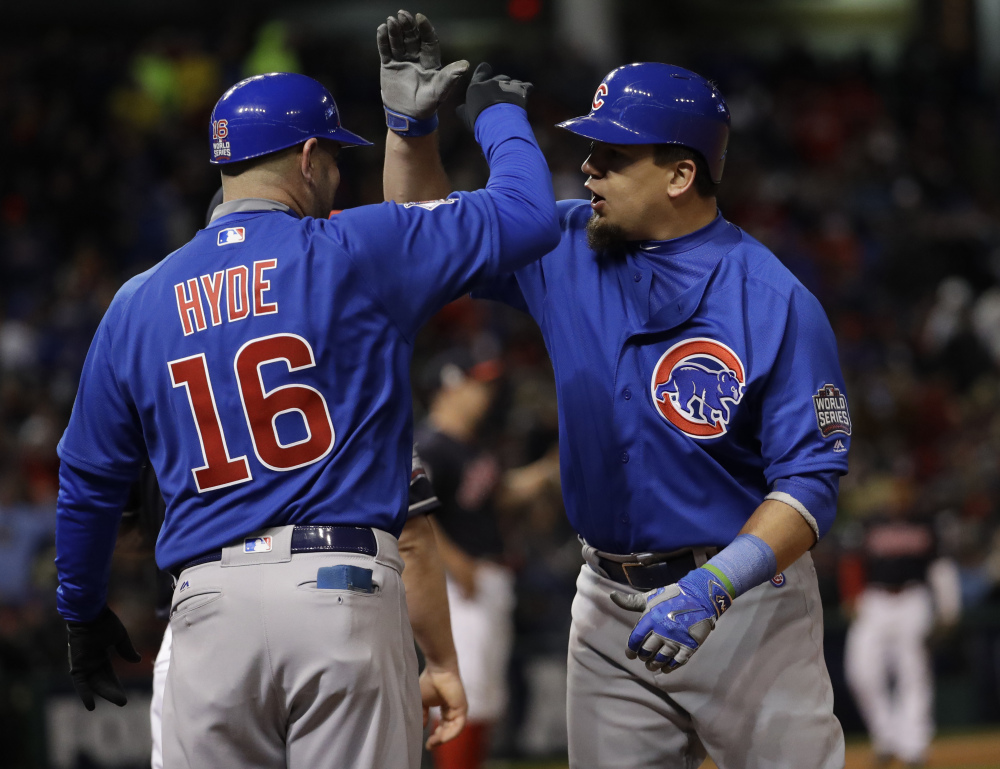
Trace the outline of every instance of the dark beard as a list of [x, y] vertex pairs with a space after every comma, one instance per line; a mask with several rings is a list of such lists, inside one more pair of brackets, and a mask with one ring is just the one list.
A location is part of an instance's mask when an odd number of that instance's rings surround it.
[[612, 259], [618, 259], [624, 256], [627, 246], [627, 242], [624, 231], [619, 225], [605, 223], [596, 213], [591, 216], [586, 226], [587, 243], [590, 248], [601, 257]]

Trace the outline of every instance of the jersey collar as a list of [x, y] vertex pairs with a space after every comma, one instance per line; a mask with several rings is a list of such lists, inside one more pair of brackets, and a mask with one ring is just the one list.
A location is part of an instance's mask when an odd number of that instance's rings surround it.
[[715, 219], [707, 225], [684, 236], [668, 240], [652, 240], [638, 241], [635, 245], [635, 250], [640, 253], [667, 254], [677, 254], [689, 251], [719, 236], [729, 225], [718, 210]]
[[214, 208], [209, 224], [214, 223], [217, 219], [231, 214], [245, 212], [279, 211], [297, 216], [289, 206], [274, 200], [258, 198], [244, 198], [225, 202]]

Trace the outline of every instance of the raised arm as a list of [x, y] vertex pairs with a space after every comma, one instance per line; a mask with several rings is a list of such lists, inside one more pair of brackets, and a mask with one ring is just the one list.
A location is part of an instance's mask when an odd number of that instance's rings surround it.
[[448, 96], [470, 64], [462, 59], [442, 68], [439, 40], [433, 27], [426, 17], [418, 13], [415, 18], [405, 11], [400, 11], [396, 17], [390, 17], [377, 30], [377, 41], [381, 62], [380, 81], [388, 128], [383, 179], [385, 200], [401, 203], [445, 198], [452, 190], [442, 164], [438, 148], [437, 109]]

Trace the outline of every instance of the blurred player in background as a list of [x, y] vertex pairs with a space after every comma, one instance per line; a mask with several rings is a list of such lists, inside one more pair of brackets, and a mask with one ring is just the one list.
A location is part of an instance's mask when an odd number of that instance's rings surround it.
[[513, 642], [514, 574], [503, 564], [504, 546], [497, 520], [497, 499], [503, 478], [498, 459], [478, 444], [481, 427], [498, 397], [503, 364], [497, 359], [476, 362], [471, 353], [461, 348], [443, 352], [427, 363], [426, 384], [433, 394], [427, 419], [415, 429], [415, 440], [441, 503], [433, 518], [439, 551], [445, 566], [453, 635], [469, 707], [466, 727], [458, 738], [435, 748], [432, 755], [436, 769], [478, 769], [488, 754], [492, 726], [503, 716], [507, 703], [507, 670]]
[[[108, 566], [127, 492], [147, 454], [167, 504], [156, 562], [178, 578], [172, 606], [172, 651], [163, 700], [164, 766], [415, 766], [419, 763], [420, 705], [444, 705], [444, 719], [429, 744], [454, 736], [464, 723], [465, 705], [450, 631], [444, 582], [430, 527], [422, 515], [407, 521], [404, 473], [409, 467], [412, 436], [409, 373], [412, 338], [431, 314], [487, 275], [500, 274], [544, 253], [558, 239], [548, 175], [524, 114], [528, 85], [499, 76], [471, 84], [473, 119], [496, 177], [484, 189], [425, 206], [367, 206], [327, 220], [340, 179], [337, 158], [341, 147], [368, 143], [342, 127], [332, 95], [318, 83], [302, 75], [274, 73], [243, 80], [224, 94], [211, 115], [211, 161], [222, 167], [225, 201], [192, 241], [118, 291], [92, 342], [68, 428], [62, 440], [57, 532], [58, 606], [68, 624], [71, 679], [90, 710], [96, 694], [123, 706], [126, 697], [111, 668], [110, 648], [136, 662], [127, 632], [105, 601]], [[412, 639], [415, 634], [428, 663], [418, 682]], [[548, 184], [549, 196], [532, 197]]]
[[[832, 526], [840, 476], [846, 472], [851, 427], [833, 332], [820, 304], [767, 249], [721, 217], [715, 202], [727, 152], [730, 113], [718, 89], [696, 73], [666, 64], [644, 63], [616, 68], [598, 85], [589, 114], [560, 125], [594, 142], [583, 166], [592, 200], [559, 202], [562, 242], [541, 260], [498, 279], [484, 281], [475, 293], [529, 311], [539, 324], [552, 360], [558, 398], [562, 485], [567, 514], [586, 544], [573, 610], [568, 679], [569, 758], [571, 767], [694, 767], [709, 753], [720, 766], [840, 769], [844, 763], [844, 741], [822, 652], [822, 611], [816, 576], [808, 551]], [[380, 44], [382, 93], [387, 113], [423, 114], [436, 108], [436, 36], [427, 20], [400, 15], [389, 23], [389, 40]], [[388, 133], [384, 185], [386, 200], [419, 200], [444, 194], [450, 186], [432, 137], [409, 138]]]
[[935, 627], [946, 633], [960, 619], [961, 597], [957, 566], [950, 558], [942, 557], [933, 520], [915, 513], [914, 482], [905, 476], [893, 479], [884, 512], [864, 521], [856, 550], [841, 560], [840, 572], [841, 590], [845, 613], [853, 618], [846, 640], [845, 665], [847, 680], [870, 735], [878, 765], [887, 767], [895, 757], [912, 768], [924, 765], [933, 734], [933, 678], [928, 641]]

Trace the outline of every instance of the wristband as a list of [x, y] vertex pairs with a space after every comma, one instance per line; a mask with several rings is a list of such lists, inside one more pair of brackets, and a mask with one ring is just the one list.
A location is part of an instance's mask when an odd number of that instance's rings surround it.
[[775, 576], [777, 569], [776, 557], [770, 546], [758, 537], [750, 534], [741, 534], [729, 545], [708, 562], [702, 568], [715, 575], [734, 598]]
[[438, 117], [435, 112], [431, 117], [421, 120], [394, 111], [384, 106], [387, 127], [398, 135], [406, 137], [420, 137], [431, 133], [438, 128]]

